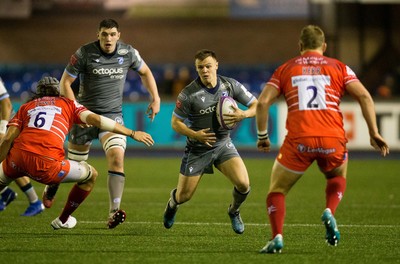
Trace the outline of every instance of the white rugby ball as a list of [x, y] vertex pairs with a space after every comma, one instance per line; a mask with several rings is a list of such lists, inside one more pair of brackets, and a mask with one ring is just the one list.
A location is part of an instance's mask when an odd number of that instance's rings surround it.
[[225, 129], [229, 130], [233, 129], [236, 125], [236, 123], [226, 123], [224, 119], [224, 114], [229, 114], [234, 112], [234, 108], [232, 106], [238, 107], [236, 102], [232, 97], [228, 96], [221, 96], [217, 104], [216, 109], [216, 113], [217, 119], [220, 125]]

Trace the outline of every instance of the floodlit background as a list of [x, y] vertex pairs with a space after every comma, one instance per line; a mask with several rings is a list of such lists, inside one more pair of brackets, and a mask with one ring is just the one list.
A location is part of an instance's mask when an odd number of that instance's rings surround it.
[[[125, 118], [129, 126], [145, 129], [154, 135], [158, 147], [181, 148], [185, 140], [170, 129], [169, 121], [176, 96], [185, 85], [196, 77], [193, 65], [193, 56], [198, 49], [207, 48], [215, 50], [219, 58], [220, 66], [219, 73], [232, 77], [243, 83], [256, 97], [278, 65], [298, 54], [298, 39], [301, 28], [311, 23], [320, 25], [325, 30], [328, 47], [326, 55], [340, 59], [352, 68], [374, 97], [377, 103], [378, 123], [381, 131], [393, 150], [400, 149], [400, 65], [399, 61], [400, 47], [400, 0], [357, 0], [200, 0], [0, 0], [0, 74], [16, 106], [28, 98], [37, 81], [44, 75], [60, 77], [69, 58], [81, 45], [95, 40], [99, 22], [105, 18], [115, 18], [120, 24], [121, 40], [134, 46], [150, 66], [155, 76], [162, 99], [162, 110], [155, 123], [151, 124], [144, 118], [140, 118], [142, 110], [146, 108], [148, 95], [136, 73], [129, 72], [124, 92], [125, 108]], [[357, 104], [345, 96], [343, 108], [350, 149], [369, 150], [368, 136]], [[238, 147], [253, 148], [255, 140], [254, 122], [249, 121], [238, 128], [233, 137]], [[275, 121], [271, 126], [274, 146], [278, 147], [284, 136], [285, 105], [279, 101], [273, 116]], [[164, 133], [160, 134], [159, 127], [168, 128]], [[136, 146], [132, 140], [129, 145]]]

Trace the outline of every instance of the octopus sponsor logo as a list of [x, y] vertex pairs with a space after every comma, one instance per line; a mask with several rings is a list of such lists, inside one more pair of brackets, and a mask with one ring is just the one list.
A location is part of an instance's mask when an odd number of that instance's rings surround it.
[[209, 114], [213, 112], [215, 112], [216, 108], [215, 104], [214, 106], [211, 106], [205, 109], [202, 109], [198, 112], [203, 115], [205, 114]]
[[123, 68], [100, 68], [98, 69], [93, 69], [93, 74], [100, 75], [108, 75], [123, 74]]

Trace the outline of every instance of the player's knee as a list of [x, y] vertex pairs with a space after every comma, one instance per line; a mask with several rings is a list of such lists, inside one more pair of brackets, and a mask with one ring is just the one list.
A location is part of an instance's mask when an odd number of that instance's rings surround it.
[[112, 167], [108, 168], [113, 171], [119, 171], [123, 170], [124, 162], [124, 152], [121, 152], [120, 149], [115, 148], [110, 150], [106, 153], [106, 155], [107, 159], [110, 166]]
[[95, 168], [84, 161], [79, 162], [82, 166], [81, 173], [82, 171], [80, 181], [77, 183], [80, 185], [87, 185], [91, 188], [92, 188], [95, 182], [98, 175], [98, 173], [96, 169]]
[[244, 193], [248, 193], [250, 190], [250, 186], [248, 182], [242, 182], [236, 185], [235, 186], [236, 190], [241, 193], [244, 194]]
[[3, 169], [2, 163], [0, 163], [0, 188], [3, 188], [9, 185], [12, 180], [5, 175]]
[[281, 193], [285, 195], [287, 195], [290, 189], [289, 187], [277, 186], [271, 186], [269, 189], [269, 193]]
[[68, 159], [73, 160], [80, 162], [81, 161], [86, 161], [88, 159], [89, 155], [89, 150], [83, 151], [79, 151], [74, 149], [68, 148]]
[[126, 147], [126, 137], [121, 135], [113, 135], [111, 136], [103, 142], [103, 145], [102, 145], [105, 152], [106, 153], [111, 149], [115, 148], [119, 148], [125, 151]]

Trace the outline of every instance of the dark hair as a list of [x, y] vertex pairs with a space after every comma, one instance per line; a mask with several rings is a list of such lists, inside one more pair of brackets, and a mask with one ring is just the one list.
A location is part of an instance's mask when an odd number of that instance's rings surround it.
[[201, 61], [205, 59], [210, 56], [216, 60], [217, 60], [217, 58], [215, 52], [211, 50], [206, 49], [202, 49], [202, 50], [197, 51], [195, 55], [195, 59], [201, 60]]
[[299, 41], [302, 46], [303, 50], [313, 50], [318, 48], [322, 46], [325, 42], [325, 38], [323, 30], [319, 27], [315, 25], [309, 25], [307, 26], [306, 26], [301, 30], [300, 39]]
[[61, 95], [60, 94], [59, 82], [56, 78], [52, 77], [48, 77], [46, 76], [41, 79], [37, 84], [36, 88], [36, 92], [33, 93], [33, 97], [28, 100], [29, 101], [47, 96], [57, 97]]
[[105, 19], [100, 22], [98, 30], [100, 31], [103, 28], [109, 29], [114, 28], [119, 29], [119, 25], [115, 20], [111, 19]]

